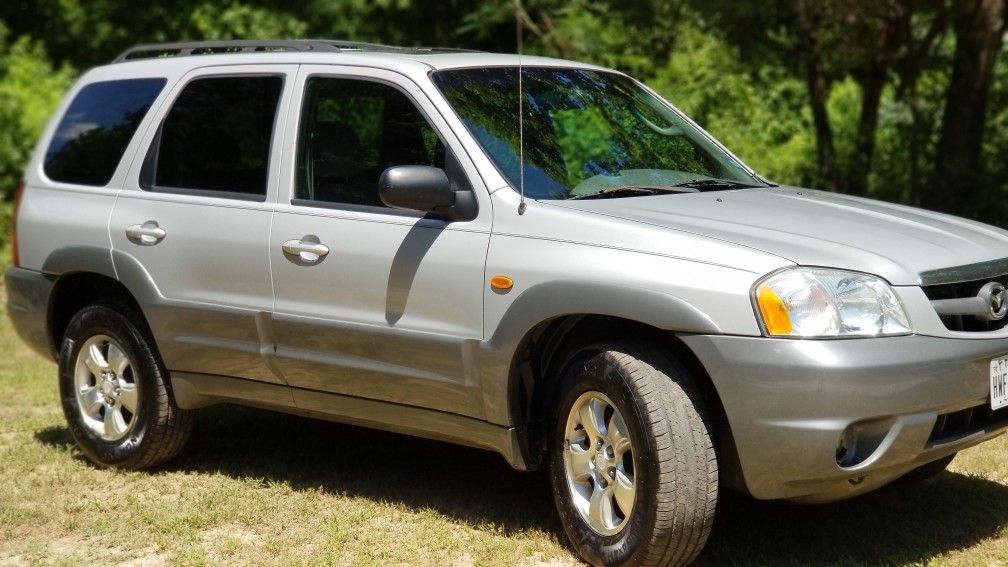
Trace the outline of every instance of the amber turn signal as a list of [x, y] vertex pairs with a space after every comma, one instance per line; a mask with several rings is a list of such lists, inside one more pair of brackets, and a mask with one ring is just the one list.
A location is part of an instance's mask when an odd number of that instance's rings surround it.
[[768, 284], [764, 283], [757, 288], [756, 293], [757, 303], [761, 313], [767, 332], [771, 335], [790, 335], [793, 329], [786, 307], [783, 301], [773, 289]]
[[509, 290], [513, 287], [514, 283], [512, 279], [506, 276], [501, 276], [493, 276], [490, 280], [490, 284], [493, 289], [498, 290], [504, 291]]

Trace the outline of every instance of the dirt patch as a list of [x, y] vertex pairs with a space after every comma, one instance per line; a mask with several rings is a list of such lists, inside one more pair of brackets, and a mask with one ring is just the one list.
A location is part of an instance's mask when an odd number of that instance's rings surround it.
[[228, 524], [226, 525], [218, 526], [202, 532], [200, 536], [203, 542], [210, 546], [220, 546], [236, 542], [243, 547], [257, 546], [261, 544], [261, 538], [256, 532], [244, 526], [235, 524]]
[[584, 565], [582, 563], [570, 561], [567, 561], [555, 558], [545, 560], [542, 553], [536, 553], [531, 556], [524, 559], [518, 563], [518, 567], [572, 567]]
[[60, 538], [49, 543], [49, 550], [52, 554], [80, 560], [86, 563], [100, 562], [110, 562], [123, 567], [160, 567], [168, 564], [167, 555], [158, 551], [154, 546], [135, 550], [125, 550], [119, 546], [107, 546], [99, 536], [85, 536], [73, 535]]
[[128, 560], [118, 564], [118, 567], [161, 567], [169, 564], [166, 554], [157, 552], [153, 547], [148, 549], [142, 550], [143, 554], [133, 559]]

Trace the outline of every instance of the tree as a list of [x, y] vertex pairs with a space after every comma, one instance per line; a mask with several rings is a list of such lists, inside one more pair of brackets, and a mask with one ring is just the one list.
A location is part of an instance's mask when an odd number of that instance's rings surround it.
[[[858, 195], [867, 195], [876, 145], [880, 108], [886, 88], [893, 83], [893, 74], [900, 73], [908, 83], [915, 82], [920, 72], [930, 67], [927, 61], [933, 55], [931, 48], [944, 31], [945, 0], [771, 0], [765, 9], [756, 9], [747, 3], [736, 8], [727, 0], [714, 0], [694, 3], [699, 11], [727, 30], [726, 37], [741, 48], [753, 63], [773, 62], [793, 70], [806, 84], [816, 146], [817, 173], [813, 185]], [[853, 79], [860, 91], [860, 106], [847, 153], [840, 151], [829, 110], [830, 97], [834, 94], [834, 85], [846, 79]]]
[[1008, 18], [1008, 7], [1005, 0], [957, 0], [954, 9], [954, 30], [956, 41], [951, 78], [948, 85], [940, 137], [936, 154], [934, 173], [930, 190], [923, 195], [922, 204], [928, 208], [955, 213], [974, 212], [981, 203], [983, 191], [979, 185], [981, 169], [981, 153], [988, 100], [995, 62], [1000, 55]]
[[817, 184], [834, 190], [844, 187], [838, 164], [832, 129], [827, 109], [827, 101], [831, 84], [835, 79], [824, 64], [821, 32], [825, 27], [821, 22], [822, 13], [809, 0], [799, 0], [797, 18], [799, 38], [796, 44], [800, 46], [798, 53], [801, 60], [812, 113], [816, 142], [817, 164]]
[[40, 44], [28, 38], [21, 38], [9, 44], [6, 31], [0, 21], [0, 195], [9, 199], [17, 182], [22, 178], [25, 165], [40, 134], [58, 101], [72, 81], [73, 71], [67, 67], [53, 68]]
[[922, 96], [919, 87], [922, 76], [926, 73], [938, 70], [941, 66], [942, 58], [938, 52], [948, 31], [950, 9], [943, 0], [932, 0], [931, 5], [918, 16], [907, 20], [899, 32], [905, 35], [903, 40], [904, 48], [903, 55], [896, 61], [895, 70], [898, 79], [896, 91], [897, 98], [905, 103], [910, 117], [906, 162], [907, 169], [905, 198], [910, 204], [920, 205], [923, 163], [927, 144], [932, 132], [934, 120], [925, 110], [926, 102]]
[[507, 52], [516, 51], [516, 22], [523, 34], [524, 52], [585, 61], [624, 70], [637, 75], [650, 76], [654, 71], [656, 61], [663, 62], [667, 57], [681, 19], [683, 3], [675, 1], [637, 1], [633, 2], [574, 0], [489, 0], [473, 3], [457, 33], [457, 39]]
[[516, 21], [523, 33], [525, 53], [567, 57], [622, 69], [651, 83], [747, 160], [778, 181], [908, 202], [1008, 223], [1008, 168], [1000, 160], [1008, 149], [1008, 74], [1003, 40], [1008, 0], [304, 0], [165, 0], [139, 8], [122, 0], [10, 0], [0, 3], [0, 23], [11, 31], [0, 39], [0, 181], [8, 185], [19, 176], [38, 131], [75, 73], [107, 62], [130, 45], [143, 42], [238, 38], [326, 37], [407, 45], [433, 45], [513, 52], [516, 47]]
[[12, 0], [0, 4], [0, 20], [6, 22], [15, 37], [29, 36], [42, 43], [45, 50], [58, 64], [67, 63], [78, 69], [106, 63], [127, 47], [138, 43], [176, 41], [191, 39], [217, 39], [263, 37], [292, 37], [307, 34], [309, 27], [304, 20], [268, 2], [217, 2], [205, 0], [170, 0], [146, 4], [140, 9], [134, 3], [117, 0]]

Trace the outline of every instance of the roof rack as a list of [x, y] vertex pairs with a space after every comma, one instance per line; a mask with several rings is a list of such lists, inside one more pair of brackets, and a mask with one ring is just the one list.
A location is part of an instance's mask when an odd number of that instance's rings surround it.
[[244, 40], [204, 41], [146, 44], [135, 45], [122, 52], [114, 59], [113, 63], [133, 60], [198, 55], [252, 53], [298, 51], [339, 52], [378, 52], [413, 54], [470, 52], [474, 50], [432, 47], [403, 47], [353, 41], [304, 39], [288, 40]]

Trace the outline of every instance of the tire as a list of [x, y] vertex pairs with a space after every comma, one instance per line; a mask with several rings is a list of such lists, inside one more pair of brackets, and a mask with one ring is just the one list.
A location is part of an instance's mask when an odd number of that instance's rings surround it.
[[130, 308], [115, 303], [100, 303], [86, 306], [72, 318], [62, 341], [59, 358], [59, 384], [62, 406], [70, 431], [84, 455], [95, 464], [126, 469], [147, 469], [164, 463], [179, 453], [188, 439], [191, 429], [191, 414], [177, 407], [171, 394], [168, 375], [141, 318]]
[[904, 485], [917, 484], [925, 482], [930, 480], [945, 470], [954, 459], [957, 453], [952, 454], [914, 469], [898, 479], [897, 482]]
[[[717, 500], [718, 472], [716, 456], [702, 400], [686, 368], [665, 356], [659, 349], [629, 343], [602, 344], [581, 351], [563, 374], [557, 411], [550, 437], [549, 456], [552, 490], [562, 525], [577, 552], [591, 565], [685, 565], [695, 560], [709, 536]], [[592, 428], [584, 425], [593, 419], [603, 442], [593, 449], [587, 445]], [[632, 499], [627, 492], [627, 486], [633, 486]]]

